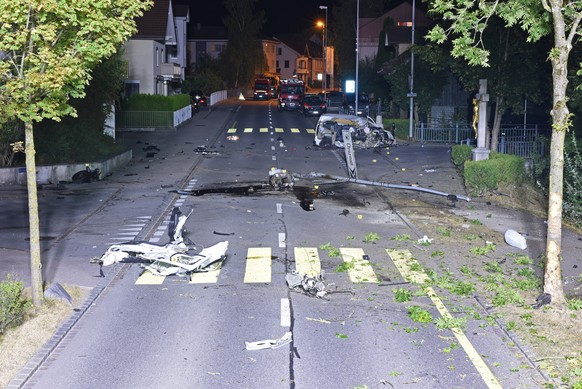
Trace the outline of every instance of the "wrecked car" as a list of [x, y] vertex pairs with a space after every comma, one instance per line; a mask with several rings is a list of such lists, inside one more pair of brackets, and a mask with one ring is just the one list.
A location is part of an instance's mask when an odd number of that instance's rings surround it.
[[390, 130], [384, 129], [381, 123], [376, 123], [371, 117], [362, 117], [353, 115], [339, 114], [322, 114], [319, 119], [316, 126], [314, 138], [314, 145], [320, 147], [327, 146], [344, 147], [342, 131], [349, 130], [353, 141], [354, 147], [365, 148], [371, 148], [386, 147], [394, 144], [394, 137]]
[[154, 275], [161, 276], [175, 275], [186, 276], [196, 272], [206, 272], [219, 269], [226, 258], [226, 252], [228, 248], [228, 241], [223, 241], [197, 252], [186, 244], [184, 237], [184, 224], [192, 212], [186, 215], [176, 206], [172, 211], [168, 233], [171, 241], [163, 246], [147, 242], [137, 241], [111, 245], [101, 257], [91, 261], [100, 265], [101, 267], [111, 265], [118, 262], [143, 262], [142, 267]]

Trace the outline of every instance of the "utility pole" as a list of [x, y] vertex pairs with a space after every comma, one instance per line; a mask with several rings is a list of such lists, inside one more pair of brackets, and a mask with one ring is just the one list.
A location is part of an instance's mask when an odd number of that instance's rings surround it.
[[328, 18], [328, 6], [319, 6], [319, 8], [325, 10], [325, 23], [323, 27], [324, 31], [323, 38], [323, 89], [324, 101], [326, 100], [327, 78], [327, 40]]
[[355, 76], [355, 113], [357, 116], [358, 108], [358, 80], [359, 58], [359, 11], [360, 9], [359, 4], [359, 0], [357, 0], [356, 24], [356, 53]]
[[410, 99], [410, 104], [409, 111], [410, 109], [409, 124], [409, 141], [411, 144], [413, 137], [413, 131], [414, 109], [414, 98], [417, 95], [413, 92], [414, 86], [414, 51], [415, 29], [415, 0], [412, 0], [412, 17], [411, 40], [411, 47], [410, 52], [411, 58], [410, 62], [411, 66], [410, 73], [410, 91], [408, 95]]

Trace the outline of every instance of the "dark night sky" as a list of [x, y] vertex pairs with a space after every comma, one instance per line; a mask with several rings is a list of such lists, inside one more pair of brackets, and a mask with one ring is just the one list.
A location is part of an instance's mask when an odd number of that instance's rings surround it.
[[[318, 6], [323, 5], [330, 6], [328, 10], [328, 21], [331, 16], [331, 6], [334, 1], [326, 0], [292, 0], [287, 4], [279, 0], [258, 0], [256, 10], [264, 10], [266, 21], [262, 31], [263, 34], [268, 36], [278, 33], [291, 32], [311, 28], [315, 25], [316, 21], [325, 19], [325, 10], [320, 10]], [[190, 0], [190, 17], [191, 23], [201, 23], [204, 25], [222, 25], [222, 19], [226, 13], [222, 0]], [[174, 0], [176, 3], [189, 2], [186, 0]]]

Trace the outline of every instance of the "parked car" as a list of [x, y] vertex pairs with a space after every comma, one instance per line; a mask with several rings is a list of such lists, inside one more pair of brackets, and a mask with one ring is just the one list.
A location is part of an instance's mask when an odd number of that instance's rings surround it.
[[358, 104], [358, 113], [355, 112], [355, 93], [346, 93], [344, 97], [343, 105], [343, 109], [344, 113], [352, 115], [369, 116], [370, 114], [370, 101], [369, 97], [367, 93], [363, 92], [364, 93], [359, 93]]
[[[190, 92], [190, 94], [192, 102], [192, 106], [196, 105], [198, 107], [206, 107], [207, 105], [207, 98], [203, 91], [199, 90], [195, 91]], [[196, 104], [193, 103], [196, 102]]]
[[[325, 101], [327, 112], [334, 112], [339, 113], [342, 108], [344, 100], [344, 93], [340, 91], [326, 91], [325, 96]], [[323, 92], [319, 94], [323, 97], [324, 96]]]
[[303, 98], [302, 105], [302, 111], [305, 116], [314, 115], [320, 115], [326, 112], [326, 107], [325, 103], [320, 95], [316, 94], [305, 94]]

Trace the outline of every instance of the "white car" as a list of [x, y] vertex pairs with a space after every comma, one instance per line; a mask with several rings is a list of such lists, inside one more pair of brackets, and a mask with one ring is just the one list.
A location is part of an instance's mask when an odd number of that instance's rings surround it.
[[341, 114], [326, 114], [320, 116], [315, 129], [314, 144], [319, 147], [327, 145], [339, 147], [343, 147], [343, 139], [342, 130], [349, 130], [351, 134], [354, 145], [363, 148], [370, 148], [390, 146], [394, 143], [394, 139], [393, 134], [389, 131], [384, 129], [382, 125], [375, 122], [372, 118], [353, 115]]

